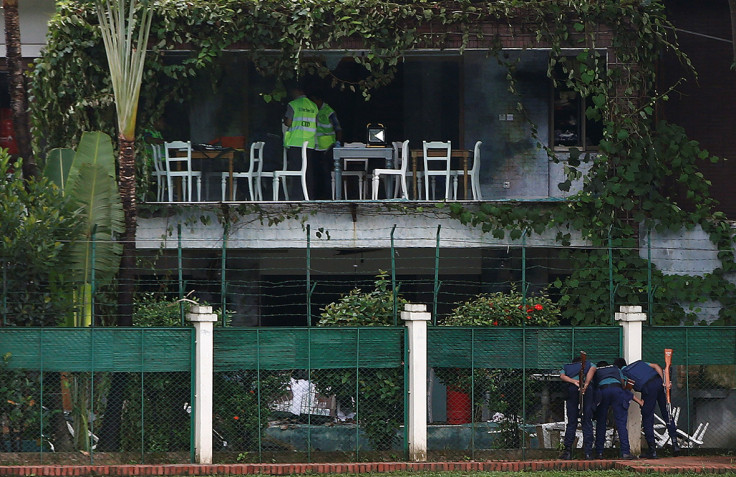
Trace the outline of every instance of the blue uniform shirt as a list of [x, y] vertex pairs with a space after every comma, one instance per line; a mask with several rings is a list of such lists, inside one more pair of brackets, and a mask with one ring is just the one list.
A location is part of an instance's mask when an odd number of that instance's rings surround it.
[[598, 384], [598, 386], [601, 386], [609, 384], [621, 384], [621, 382], [624, 378], [623, 374], [619, 369], [618, 372], [620, 379], [610, 378], [605, 378], [601, 380]]
[[[576, 375], [568, 376], [571, 378], [579, 381], [579, 374], [574, 374]], [[565, 375], [566, 374], [564, 368], [559, 371], [560, 376], [561, 375]], [[590, 363], [589, 364], [590, 368], [595, 369], [596, 369], [596, 366], [594, 364]], [[585, 373], [586, 375], [588, 374], [586, 373]]]

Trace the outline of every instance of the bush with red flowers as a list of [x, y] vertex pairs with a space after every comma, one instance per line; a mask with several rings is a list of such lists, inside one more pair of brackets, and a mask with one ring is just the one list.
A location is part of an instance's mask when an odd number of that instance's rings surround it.
[[500, 292], [480, 294], [458, 305], [440, 324], [448, 326], [520, 326], [524, 323], [528, 326], [554, 326], [559, 324], [561, 315], [559, 307], [549, 297], [544, 291], [525, 297], [513, 286], [509, 292]]

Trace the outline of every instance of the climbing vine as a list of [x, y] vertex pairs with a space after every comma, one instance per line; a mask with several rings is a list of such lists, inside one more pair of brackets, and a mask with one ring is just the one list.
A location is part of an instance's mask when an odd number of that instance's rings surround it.
[[[545, 0], [454, 1], [312, 0], [188, 0], [152, 0], [155, 10], [141, 100], [139, 125], [152, 124], [168, 102], [184, 100], [194, 94], [193, 79], [206, 70], [212, 71], [225, 51], [234, 47], [250, 58], [259, 74], [275, 78], [273, 91], [263, 91], [264, 100], [281, 100], [283, 81], [308, 73], [331, 78], [334, 87], [362, 91], [365, 96], [392, 80], [403, 54], [415, 48], [484, 47], [508, 69], [509, 90], [519, 97], [519, 113], [527, 118], [513, 63], [500, 54], [508, 39], [519, 39], [519, 46], [549, 48], [548, 77], [588, 99], [587, 118], [603, 123], [603, 138], [595, 155], [572, 148], [561, 157], [529, 122], [530, 132], [552, 160], [563, 162], [567, 177], [558, 187], [568, 191], [574, 182], [582, 181], [582, 189], [567, 201], [542, 207], [521, 203], [485, 203], [473, 209], [455, 203], [450, 206], [455, 217], [498, 238], [516, 239], [556, 228], [558, 242], [564, 247], [575, 233], [592, 245], [585, 251], [568, 249], [572, 273], [552, 284], [559, 290], [565, 318], [574, 325], [608, 322], [609, 316], [600, 309], [613, 292], [616, 304], [667, 303], [653, 314], [655, 323], [694, 322], [697, 316], [677, 303], [717, 300], [723, 305], [719, 323], [732, 323], [736, 318], [732, 303], [736, 289], [723, 275], [734, 270], [733, 231], [708, 191], [710, 184], [698, 169], [700, 161], [717, 161], [675, 125], [655, 121], [655, 108], [676, 85], [655, 84], [656, 64], [664, 50], [676, 55], [689, 68], [689, 59], [680, 52], [661, 1], [618, 0], [553, 2]], [[37, 149], [72, 145], [82, 130], [103, 129], [114, 135], [112, 94], [93, 4], [79, 0], [58, 1], [57, 13], [49, 24], [48, 46], [35, 65], [32, 114]], [[649, 267], [638, 249], [650, 230], [661, 232], [691, 229], [699, 224], [717, 247], [722, 267], [704, 276], [669, 276]], [[343, 50], [367, 70], [363, 79], [347, 81], [330, 71], [320, 50]], [[619, 285], [614, 291], [602, 285], [613, 281]]]

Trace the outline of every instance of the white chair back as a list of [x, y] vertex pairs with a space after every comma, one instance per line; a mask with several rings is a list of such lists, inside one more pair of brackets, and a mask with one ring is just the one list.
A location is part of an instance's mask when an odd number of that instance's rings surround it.
[[[450, 190], [451, 142], [433, 141], [423, 141], [423, 146], [425, 186], [425, 199], [429, 200], [430, 181], [432, 188], [432, 196], [434, 200], [435, 177], [440, 176], [445, 176], [445, 199], [449, 199]], [[442, 167], [438, 168], [430, 167], [433, 162]]]
[[400, 165], [398, 168], [405, 176], [405, 172], [406, 173], [409, 160], [409, 140], [405, 140], [403, 143], [399, 143], [400, 145], [400, 154], [397, 154], [397, 159]]
[[482, 144], [482, 141], [477, 141], [474, 147], [473, 160], [473, 164], [471, 169], [471, 173], [477, 175], [479, 171], [480, 166], [481, 158], [480, 148]]
[[154, 171], [158, 174], [165, 172], [166, 168], [164, 158], [163, 144], [151, 144], [150, 146], [151, 148], [153, 161]]
[[191, 141], [174, 141], [165, 143], [166, 161], [166, 167], [167, 173], [176, 172], [182, 172], [179, 170], [172, 170], [171, 166], [174, 163], [181, 163], [186, 166], [181, 171], [191, 171]]
[[248, 173], [252, 175], [255, 170], [256, 174], [262, 174], [263, 162], [263, 153], [265, 142], [255, 142], [251, 145], [250, 150], [250, 155], [249, 168]]
[[308, 143], [309, 142], [305, 141], [302, 146], [301, 151], [302, 162], [301, 166], [300, 171], [302, 175], [306, 176], [307, 167], [308, 161], [307, 153], [308, 149]]
[[[451, 158], [451, 141], [444, 142], [442, 141], [423, 141], [423, 150], [425, 171], [438, 170], [446, 170], [449, 174]], [[442, 166], [442, 169], [432, 169], [428, 166], [430, 162], [435, 162]]]

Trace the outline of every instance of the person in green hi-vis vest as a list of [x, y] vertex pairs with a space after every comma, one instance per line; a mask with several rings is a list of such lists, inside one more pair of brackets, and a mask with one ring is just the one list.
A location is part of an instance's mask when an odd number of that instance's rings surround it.
[[[304, 142], [308, 142], [307, 169], [306, 181], [309, 198], [315, 198], [316, 158], [314, 152], [316, 145], [316, 137], [318, 106], [306, 96], [304, 89], [301, 85], [294, 85], [290, 91], [290, 95], [293, 99], [288, 104], [283, 120], [283, 124], [287, 128], [284, 134], [284, 146], [287, 152], [288, 170], [299, 170], [301, 163], [301, 147]], [[289, 192], [291, 197], [299, 189], [290, 187]]]
[[333, 149], [335, 146], [340, 147], [342, 142], [342, 129], [334, 109], [324, 101], [323, 96], [320, 92], [314, 91], [310, 97], [319, 109], [317, 116], [316, 139], [317, 168], [316, 170], [317, 178], [316, 189], [317, 199], [328, 200], [331, 198], [331, 183], [329, 180], [333, 166]]

